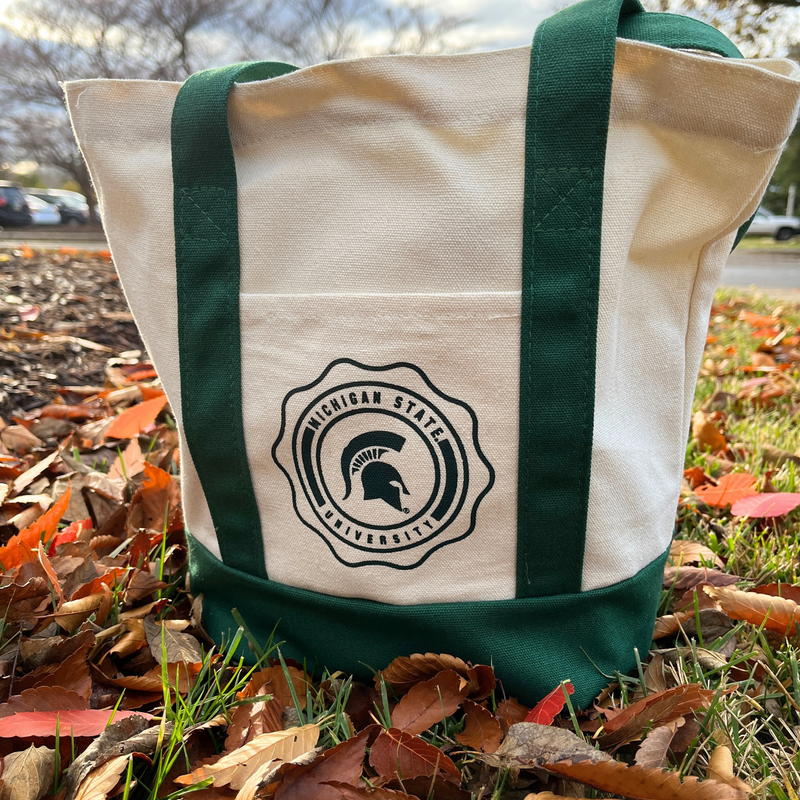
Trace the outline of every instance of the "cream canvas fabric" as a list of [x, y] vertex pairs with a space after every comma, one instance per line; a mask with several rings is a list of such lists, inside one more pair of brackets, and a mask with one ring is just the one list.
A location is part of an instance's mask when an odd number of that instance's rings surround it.
[[[248, 460], [261, 519], [267, 573], [273, 581], [317, 592], [398, 604], [508, 599], [515, 597], [518, 458], [519, 454], [520, 282], [526, 104], [530, 47], [441, 57], [393, 56], [322, 64], [269, 80], [234, 86], [228, 113], [239, 187], [243, 409]], [[670, 542], [693, 394], [713, 292], [739, 226], [754, 213], [795, 119], [800, 91], [799, 69], [789, 60], [730, 61], [618, 39], [605, 170], [593, 444], [582, 589], [597, 589], [631, 577], [661, 554]], [[171, 115], [180, 84], [143, 81], [82, 80], [64, 85], [72, 124], [96, 186], [108, 239], [126, 294], [179, 422], [181, 417], [170, 134]], [[386, 481], [380, 521], [391, 534], [345, 531], [366, 498], [350, 484], [390, 454], [398, 475], [414, 447], [432, 452], [430, 472]], [[181, 451], [186, 527], [211, 553], [220, 554], [215, 530], [187, 447]], [[386, 422], [382, 444], [359, 439], [357, 422], [376, 414], [376, 395]], [[337, 496], [342, 518], [314, 517], [314, 471], [320, 490]], [[301, 431], [315, 420], [329, 433], [316, 456], [304, 445]], [[349, 440], [364, 445], [340, 463]], [[339, 386], [359, 384], [354, 402]], [[452, 441], [448, 455], [433, 445]], [[431, 495], [427, 512], [418, 497]]]

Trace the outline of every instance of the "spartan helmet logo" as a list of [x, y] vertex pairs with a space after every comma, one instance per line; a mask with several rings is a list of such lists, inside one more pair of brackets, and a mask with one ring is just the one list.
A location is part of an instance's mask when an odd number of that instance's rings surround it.
[[353, 438], [343, 451], [341, 458], [341, 468], [346, 490], [343, 499], [347, 499], [351, 493], [353, 476], [360, 473], [361, 481], [365, 500], [382, 500], [392, 507], [405, 512], [400, 494], [410, 495], [399, 472], [390, 464], [379, 459], [390, 450], [400, 452], [406, 440], [400, 435], [387, 431], [374, 431], [361, 434]]

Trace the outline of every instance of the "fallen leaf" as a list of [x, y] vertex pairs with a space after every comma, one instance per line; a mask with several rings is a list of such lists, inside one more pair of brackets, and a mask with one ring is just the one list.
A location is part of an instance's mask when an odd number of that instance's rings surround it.
[[755, 593], [784, 598], [800, 604], [800, 585], [795, 585], [784, 583], [776, 583], [757, 586], [750, 590], [751, 593]]
[[155, 719], [151, 715], [140, 712], [123, 711], [111, 709], [66, 709], [68, 710], [20, 712], [0, 719], [0, 738], [20, 737], [24, 738], [39, 737], [55, 737], [57, 729], [60, 737], [96, 736], [103, 732], [112, 719], [122, 719], [129, 716], [137, 715], [150, 719]]
[[143, 621], [145, 633], [152, 654], [158, 664], [166, 663], [197, 663], [203, 660], [202, 649], [196, 637], [169, 628], [168, 626], [157, 623], [154, 617], [148, 616]]
[[722, 434], [711, 419], [702, 410], [698, 410], [694, 415], [692, 421], [692, 436], [701, 448], [707, 448], [713, 452], [727, 449], [727, 442]]
[[56, 532], [59, 522], [69, 506], [71, 492], [69, 488], [51, 508], [30, 525], [11, 538], [6, 545], [0, 548], [0, 564], [5, 572], [14, 567], [37, 559], [38, 548], [40, 541], [47, 545]]
[[106, 432], [107, 438], [124, 439], [129, 439], [148, 429], [155, 421], [167, 402], [166, 394], [133, 406], [124, 411], [116, 417], [113, 423]]
[[334, 789], [337, 793], [329, 796], [334, 800], [419, 800], [418, 796], [408, 794], [404, 792], [379, 787], [371, 789], [364, 787], [357, 787], [339, 782], [326, 782], [325, 786]]
[[704, 591], [716, 601], [730, 618], [745, 621], [785, 635], [795, 631], [800, 620], [800, 606], [791, 600], [752, 592], [745, 592], [729, 587], [705, 587]]
[[261, 735], [236, 750], [226, 754], [214, 764], [200, 767], [189, 774], [176, 778], [175, 782], [181, 785], [191, 785], [212, 778], [215, 787], [231, 784], [233, 788], [240, 788], [254, 771], [267, 762], [277, 759], [288, 761], [311, 750], [316, 744], [320, 733], [318, 726], [310, 724], [299, 727]]
[[76, 800], [105, 800], [111, 792], [120, 781], [120, 777], [127, 767], [130, 759], [130, 755], [123, 755], [112, 759], [88, 774], [79, 786], [76, 795]]
[[413, 734], [421, 733], [445, 718], [455, 713], [467, 697], [468, 683], [454, 671], [446, 670], [426, 681], [416, 684], [403, 697], [392, 712], [392, 726]]
[[511, 697], [498, 704], [496, 712], [496, 716], [500, 723], [504, 733], [507, 733], [510, 726], [518, 723], [523, 722], [530, 710], [528, 707], [522, 704], [515, 698]]
[[494, 754], [484, 755], [481, 759], [491, 766], [499, 768], [506, 768], [510, 766], [537, 766], [566, 759], [601, 761], [610, 761], [612, 757], [582, 740], [571, 731], [551, 726], [522, 722], [511, 726], [506, 737]]
[[150, 721], [141, 715], [134, 715], [116, 721], [105, 729], [73, 762], [65, 772], [64, 781], [65, 800], [73, 800], [78, 787], [89, 773], [113, 757], [134, 753], [139, 753], [148, 756], [154, 753], [161, 737], [165, 732], [160, 730], [160, 726], [152, 726]]
[[747, 473], [730, 473], [721, 477], [716, 486], [706, 485], [698, 487], [695, 491], [700, 500], [713, 507], [723, 507], [736, 502], [744, 497], [757, 493], [754, 487], [758, 479]]
[[665, 588], [682, 592], [693, 588], [702, 583], [719, 586], [732, 585], [742, 579], [738, 576], [703, 567], [679, 566], [681, 567], [665, 567], [663, 584]]
[[633, 741], [641, 736], [648, 727], [667, 723], [708, 706], [714, 696], [714, 691], [704, 688], [699, 684], [681, 684], [673, 688], [649, 696], [631, 705], [605, 722], [603, 726], [603, 735], [600, 739], [601, 747], [614, 747]]
[[263, 702], [250, 703], [236, 707], [231, 716], [231, 721], [228, 727], [224, 748], [228, 751], [237, 749], [261, 734], [282, 730], [283, 726], [282, 718], [285, 707], [284, 702], [275, 697], [265, 698]]
[[707, 768], [706, 775], [708, 779], [719, 781], [747, 794], [752, 794], [753, 790], [747, 783], [734, 775], [733, 770], [733, 762], [731, 750], [726, 745], [718, 745], [714, 750], [709, 761]]
[[800, 493], [775, 492], [777, 493], [756, 494], [750, 495], [739, 500], [733, 504], [731, 512], [734, 516], [754, 518], [775, 517], [783, 516], [796, 508], [800, 503]]
[[455, 738], [458, 742], [475, 750], [487, 753], [494, 753], [500, 745], [504, 735], [500, 722], [487, 708], [467, 699], [463, 704], [465, 726], [461, 733], [456, 734]]
[[275, 800], [306, 800], [310, 798], [317, 800], [336, 800], [341, 794], [336, 788], [324, 785], [331, 780], [355, 786], [361, 776], [367, 743], [370, 732], [366, 730], [355, 736], [320, 754], [310, 765], [294, 765], [286, 770], [274, 796]]
[[670, 546], [670, 561], [676, 566], [689, 565], [699, 563], [707, 565], [714, 564], [721, 569], [725, 567], [725, 562], [708, 547], [698, 542], [687, 540], [673, 540]]
[[645, 769], [660, 769], [667, 766], [667, 762], [670, 746], [679, 727], [684, 724], [684, 720], [680, 718], [651, 730], [638, 749], [635, 758], [635, 764]]
[[289, 684], [290, 680], [301, 709], [305, 709], [307, 700], [308, 678], [303, 671], [289, 665], [284, 673], [282, 666], [267, 667], [255, 673], [239, 698], [251, 697], [261, 694], [270, 694], [280, 701], [284, 707], [294, 707], [294, 699]]
[[682, 783], [679, 772], [667, 772], [657, 769], [645, 769], [637, 765], [631, 766], [614, 760], [597, 763], [583, 761], [576, 763], [563, 762], [544, 765], [543, 769], [568, 779], [580, 782], [604, 792], [620, 794], [640, 800], [744, 800], [745, 794], [723, 783], [712, 780], [699, 781], [694, 777], [688, 777]]
[[524, 722], [531, 722], [543, 725], [552, 725], [555, 718], [563, 709], [566, 703], [566, 699], [567, 695], [571, 695], [575, 692], [573, 685], [568, 681], [561, 685], [559, 685], [541, 700], [524, 719]]
[[393, 778], [399, 775], [403, 778], [428, 777], [439, 774], [452, 780], [459, 785], [461, 781], [461, 773], [451, 759], [438, 748], [426, 742], [417, 736], [407, 733], [396, 728], [390, 728], [381, 732], [371, 748], [369, 762], [379, 775], [388, 778]]
[[495, 681], [492, 668], [486, 665], [478, 665], [471, 667], [461, 659], [445, 654], [424, 653], [395, 658], [386, 668], [378, 673], [375, 678], [376, 687], [380, 688], [380, 679], [384, 679], [397, 695], [403, 695], [413, 686], [434, 676], [443, 671], [452, 670], [470, 681], [469, 698], [477, 700], [484, 699], [494, 689]]
[[656, 619], [652, 639], [657, 640], [672, 635], [678, 632], [683, 624], [694, 617], [694, 610], [689, 610], [663, 616]]
[[21, 712], [46, 711], [55, 712], [69, 710], [89, 709], [89, 703], [87, 699], [75, 692], [68, 691], [60, 687], [46, 686], [39, 686], [24, 691], [20, 694], [10, 697], [8, 701], [0, 706], [0, 718], [8, 717]]
[[55, 774], [55, 751], [49, 748], [31, 746], [26, 750], [5, 756], [2, 775], [3, 785], [0, 791], [0, 800], [39, 800], [51, 791]]

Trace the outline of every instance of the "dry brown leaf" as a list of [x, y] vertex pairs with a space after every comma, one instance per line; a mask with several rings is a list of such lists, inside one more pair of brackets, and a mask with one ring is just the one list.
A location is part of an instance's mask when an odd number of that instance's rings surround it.
[[106, 800], [109, 794], [118, 784], [122, 773], [126, 770], [131, 755], [121, 755], [108, 761], [104, 764], [87, 775], [78, 787], [75, 800]]
[[456, 712], [468, 695], [468, 683], [459, 674], [451, 670], [446, 670], [426, 681], [416, 684], [402, 698], [392, 713], [392, 726], [413, 734], [419, 734]]
[[152, 615], [144, 618], [143, 622], [145, 634], [152, 654], [158, 664], [162, 664], [165, 659], [167, 663], [182, 663], [192, 664], [203, 661], [202, 649], [197, 639], [189, 634], [182, 633], [173, 626], [158, 623]]
[[61, 603], [54, 617], [58, 625], [69, 634], [73, 632], [94, 613], [99, 610], [107, 595], [101, 591], [82, 598]]
[[380, 776], [391, 779], [399, 775], [405, 778], [440, 775], [460, 784], [462, 775], [453, 761], [438, 748], [426, 742], [417, 736], [402, 731], [396, 728], [383, 730], [371, 748], [369, 760], [370, 764]]
[[287, 666], [286, 674], [281, 665], [262, 669], [254, 674], [243, 692], [239, 695], [239, 699], [256, 696], [262, 694], [270, 694], [283, 703], [284, 707], [294, 707], [294, 701], [287, 677], [287, 672], [301, 709], [305, 708], [307, 700], [308, 678], [303, 671], [292, 666]]
[[729, 587], [718, 587], [706, 586], [703, 590], [721, 606], [722, 610], [732, 619], [743, 620], [755, 625], [761, 626], [784, 635], [795, 632], [797, 626], [800, 622], [800, 605], [788, 599], [751, 592], [745, 592]]
[[601, 761], [610, 761], [612, 757], [582, 740], [571, 731], [551, 726], [522, 722], [511, 726], [506, 737], [494, 754], [488, 754], [481, 757], [484, 762], [496, 768], [506, 768], [510, 766], [536, 766], [565, 759]]
[[663, 582], [664, 588], [670, 588], [677, 592], [681, 592], [689, 590], [700, 584], [707, 584], [717, 586], [733, 585], [742, 579], [738, 576], [705, 567], [694, 567], [690, 566], [670, 567], [665, 567]]
[[511, 697], [498, 704], [496, 712], [496, 716], [504, 733], [507, 733], [510, 726], [522, 722], [532, 709], [522, 704], [515, 698]]
[[679, 631], [684, 623], [694, 617], [694, 610], [688, 610], [672, 614], [663, 616], [656, 619], [654, 630], [652, 637], [655, 640], [675, 634]]
[[341, 795], [335, 788], [324, 785], [331, 780], [355, 786], [361, 777], [367, 742], [371, 732], [366, 730], [322, 753], [309, 765], [290, 765], [283, 773], [283, 778], [274, 795], [275, 800], [306, 800], [310, 798], [317, 800], [336, 800]]
[[267, 762], [277, 759], [288, 761], [309, 751], [316, 745], [320, 731], [317, 725], [309, 724], [301, 727], [261, 735], [242, 747], [225, 755], [214, 764], [200, 767], [192, 773], [175, 778], [175, 782], [181, 785], [191, 785], [212, 777], [214, 786], [224, 786], [230, 784], [233, 789], [240, 789], [254, 771]]
[[376, 687], [380, 688], [381, 676], [397, 695], [403, 695], [413, 686], [434, 676], [443, 671], [452, 670], [467, 679], [470, 683], [468, 696], [476, 700], [485, 699], [495, 687], [495, 680], [492, 668], [486, 665], [478, 665], [471, 667], [460, 658], [445, 654], [426, 653], [396, 658], [382, 671], [375, 676]]
[[619, 794], [640, 800], [745, 800], [745, 794], [724, 783], [712, 780], [699, 781], [694, 777], [688, 777], [682, 783], [679, 773], [632, 766], [614, 760], [596, 763], [584, 761], [576, 763], [563, 762], [543, 765], [544, 769], [565, 778], [583, 783], [604, 792]]
[[682, 718], [665, 724], [650, 731], [637, 751], [635, 758], [635, 764], [646, 769], [660, 769], [667, 766], [667, 760], [671, 744], [678, 728], [685, 723]]
[[23, 691], [20, 695], [11, 696], [8, 701], [0, 706], [0, 718], [23, 712], [75, 710], [90, 708], [88, 699], [75, 692], [66, 690], [59, 686], [40, 686]]
[[698, 542], [687, 540], [673, 540], [670, 546], [670, 561], [676, 566], [696, 564], [697, 563], [714, 564], [722, 570], [726, 563], [708, 547]]
[[265, 698], [262, 702], [250, 703], [236, 707], [233, 712], [225, 741], [225, 751], [233, 751], [262, 734], [283, 730], [283, 714], [285, 707], [284, 702], [275, 697]]
[[351, 786], [344, 783], [331, 781], [325, 784], [326, 787], [330, 787], [336, 790], [337, 794], [331, 795], [331, 800], [419, 800], [418, 796], [382, 787], [377, 788], [359, 787]]
[[51, 792], [55, 771], [55, 751], [49, 748], [31, 746], [26, 750], [5, 756], [3, 771], [3, 785], [0, 791], [0, 800], [39, 800]]
[[752, 794], [753, 790], [747, 783], [734, 775], [733, 768], [733, 760], [731, 751], [726, 745], [718, 745], [714, 750], [709, 761], [706, 772], [707, 778], [725, 783], [742, 792]]
[[656, 726], [675, 720], [708, 705], [714, 697], [714, 691], [706, 689], [699, 684], [683, 684], [647, 697], [628, 707], [605, 722], [603, 728], [604, 734], [599, 740], [601, 747], [615, 747], [636, 740], [651, 725]]
[[465, 725], [463, 731], [455, 736], [458, 742], [475, 750], [487, 753], [494, 753], [500, 745], [504, 735], [500, 722], [488, 709], [470, 700], [466, 700], [463, 705], [465, 717]]

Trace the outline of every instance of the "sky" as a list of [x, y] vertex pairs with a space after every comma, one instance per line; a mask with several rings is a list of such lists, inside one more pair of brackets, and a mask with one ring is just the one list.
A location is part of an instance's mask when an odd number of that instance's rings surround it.
[[[443, 13], [457, 15], [471, 18], [474, 21], [452, 36], [451, 40], [456, 44], [468, 44], [473, 49], [501, 48], [529, 44], [537, 26], [542, 20], [554, 12], [557, 0], [424, 0], [425, 5], [436, 9]], [[0, 0], [0, 17], [9, 4], [13, 0]]]
[[489, 46], [498, 48], [529, 44], [539, 23], [554, 12], [556, 5], [555, 0], [428, 0], [427, 4], [443, 13], [471, 17], [475, 21], [464, 28], [461, 34], [465, 40], [482, 49]]

